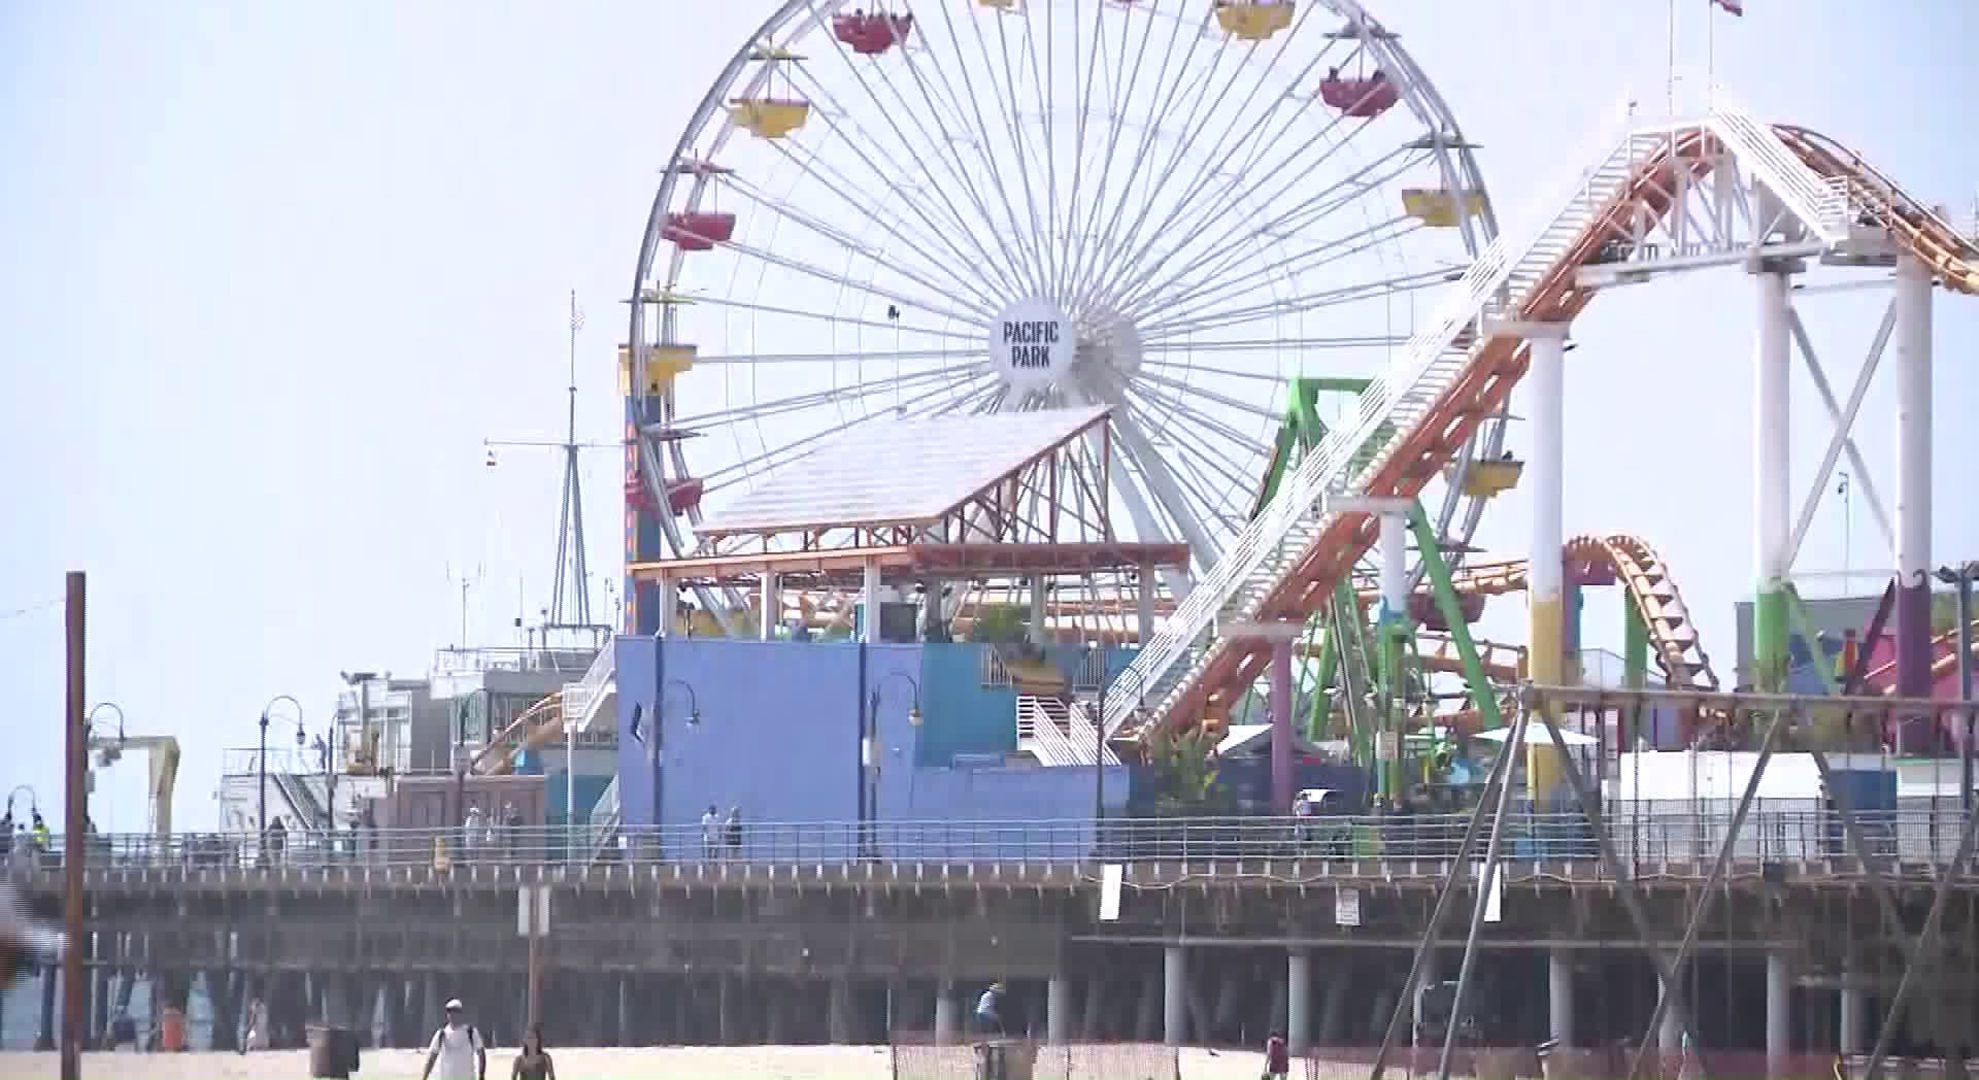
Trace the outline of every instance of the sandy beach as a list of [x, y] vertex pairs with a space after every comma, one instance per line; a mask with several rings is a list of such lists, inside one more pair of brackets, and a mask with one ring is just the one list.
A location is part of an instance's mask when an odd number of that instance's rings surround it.
[[[620, 1049], [553, 1049], [560, 1080], [891, 1080], [889, 1050], [882, 1046], [759, 1046]], [[242, 1056], [231, 1053], [134, 1054], [91, 1053], [83, 1057], [83, 1076], [92, 1080], [305, 1080], [309, 1076], [307, 1053], [295, 1050]], [[1261, 1064], [1260, 1054], [1186, 1049], [1181, 1052], [1181, 1076], [1187, 1080], [1256, 1080]], [[418, 1080], [425, 1055], [418, 1050], [365, 1051], [355, 1080]], [[60, 1059], [53, 1053], [0, 1053], [0, 1080], [58, 1080]], [[497, 1050], [489, 1056], [490, 1080], [507, 1080], [513, 1050]], [[1093, 1080], [1136, 1080], [1128, 1077], [1106, 1077]], [[968, 1080], [965, 1071], [956, 1080]]]

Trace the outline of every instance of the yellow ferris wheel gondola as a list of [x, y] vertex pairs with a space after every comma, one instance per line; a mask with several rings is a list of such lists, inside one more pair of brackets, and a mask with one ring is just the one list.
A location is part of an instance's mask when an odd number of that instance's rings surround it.
[[1217, 0], [1216, 15], [1220, 26], [1225, 32], [1242, 40], [1261, 41], [1290, 26], [1296, 4], [1291, 0]]
[[[727, 106], [735, 124], [760, 138], [773, 140], [785, 137], [802, 128], [809, 118], [811, 107], [809, 102], [797, 97], [789, 79], [785, 79], [785, 96], [777, 96], [774, 89], [774, 71], [765, 83], [765, 95], [731, 99]], [[752, 58], [773, 65], [802, 62], [804, 58], [785, 49], [760, 46], [752, 50]]]

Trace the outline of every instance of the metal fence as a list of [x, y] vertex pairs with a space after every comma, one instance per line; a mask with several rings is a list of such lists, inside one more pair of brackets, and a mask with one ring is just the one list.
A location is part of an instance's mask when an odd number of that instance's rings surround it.
[[[704, 831], [700, 825], [626, 827], [596, 855], [597, 862], [647, 864], [693, 862], [796, 865], [872, 861], [976, 863], [1164, 862], [1217, 860], [1446, 861], [1455, 858], [1468, 815], [1296, 817], [993, 821], [751, 822]], [[90, 838], [91, 863], [107, 868], [221, 868], [352, 865], [450, 868], [460, 863], [557, 864], [591, 855], [584, 827], [495, 827], [478, 829], [363, 829], [262, 839], [251, 834], [103, 835]], [[1728, 812], [1666, 809], [1616, 814], [1608, 821], [1611, 837], [1622, 862], [1637, 865], [1710, 861], [1722, 841]], [[1744, 860], [1803, 862], [1851, 857], [1839, 815], [1824, 810], [1753, 810], [1734, 848]], [[1860, 812], [1856, 816], [1875, 860], [1939, 865], [1950, 861], [1965, 814], [1952, 803], [1934, 809]], [[1502, 850], [1508, 862], [1597, 860], [1595, 833], [1580, 813], [1508, 813]], [[60, 867], [67, 845], [59, 836], [46, 845], [16, 844], [6, 860], [17, 871]]]

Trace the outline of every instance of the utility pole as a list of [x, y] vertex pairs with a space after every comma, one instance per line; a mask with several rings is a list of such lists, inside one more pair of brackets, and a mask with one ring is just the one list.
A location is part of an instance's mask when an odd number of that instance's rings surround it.
[[65, 750], [66, 754], [65, 817], [63, 847], [64, 883], [64, 918], [66, 943], [61, 962], [63, 999], [60, 1050], [60, 1074], [63, 1080], [81, 1080], [80, 1055], [88, 1010], [82, 961], [86, 941], [84, 927], [84, 863], [87, 851], [86, 834], [88, 762], [85, 673], [85, 615], [86, 581], [83, 571], [71, 571], [66, 577], [67, 686]]

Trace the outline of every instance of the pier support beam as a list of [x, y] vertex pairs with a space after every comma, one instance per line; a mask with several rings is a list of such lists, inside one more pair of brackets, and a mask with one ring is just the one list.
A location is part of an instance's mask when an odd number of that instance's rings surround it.
[[1783, 1070], [1791, 1050], [1792, 1040], [1790, 967], [1788, 957], [1782, 952], [1775, 950], [1766, 954], [1766, 993], [1765, 1046], [1771, 1075], [1784, 1075]]
[[1854, 972], [1845, 969], [1840, 993], [1838, 1027], [1838, 1051], [1845, 1055], [1860, 1055], [1868, 1051], [1865, 1039], [1866, 1024], [1869, 1008], [1866, 990], [1856, 983]]
[[1188, 1019], [1187, 951], [1178, 944], [1165, 947], [1163, 979], [1163, 1041], [1170, 1046], [1181, 1046], [1186, 1042]]
[[1786, 597], [1791, 541], [1790, 401], [1791, 333], [1790, 275], [1769, 269], [1756, 274], [1758, 328], [1754, 383], [1755, 599], [1753, 621], [1753, 683], [1760, 692], [1782, 692], [1785, 686], [1789, 654]]
[[1575, 1045], [1574, 1020], [1575, 1022], [1573, 971], [1570, 956], [1566, 950], [1557, 949], [1550, 951], [1548, 967], [1550, 1035], [1563, 1050]]
[[1683, 1011], [1685, 1007], [1681, 986], [1659, 981], [1661, 996], [1668, 1002], [1663, 1010], [1658, 1033], [1658, 1048], [1663, 1054], [1674, 1055], [1682, 1052], [1684, 1040], [1684, 1028]]
[[934, 1025], [937, 1045], [947, 1045], [955, 1042], [959, 1033], [959, 1010], [956, 996], [957, 990], [953, 983], [943, 982], [936, 987]]
[[[1897, 487], [1895, 518], [1895, 565], [1898, 573], [1894, 639], [1897, 695], [1920, 698], [1931, 696], [1931, 617], [1929, 596], [1932, 462], [1932, 282], [1929, 268], [1908, 254], [1899, 260], [1895, 277]], [[1931, 753], [1937, 750], [1937, 732], [1908, 717], [1901, 730], [1899, 753]]]
[[1049, 979], [1047, 985], [1046, 1017], [1047, 1041], [1053, 1044], [1062, 1044], [1070, 1042], [1072, 1037], [1072, 1020], [1071, 981], [1068, 976], [1061, 974]]
[[1312, 1044], [1312, 986], [1311, 953], [1304, 949], [1292, 949], [1287, 954], [1287, 1019], [1286, 1036], [1289, 1053], [1294, 1056], [1306, 1055]]
[[1293, 641], [1287, 638], [1273, 641], [1272, 648], [1270, 686], [1270, 770], [1273, 813], [1288, 817], [1292, 812], [1294, 782], [1292, 765], [1295, 695], [1293, 691], [1292, 662]]

